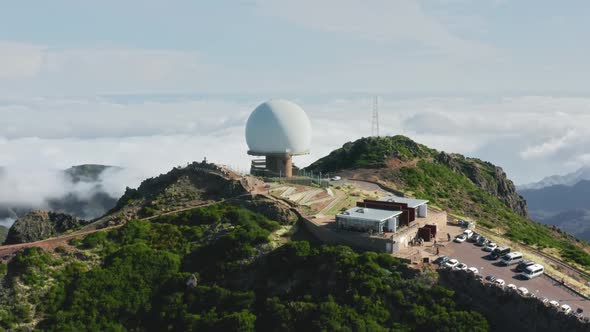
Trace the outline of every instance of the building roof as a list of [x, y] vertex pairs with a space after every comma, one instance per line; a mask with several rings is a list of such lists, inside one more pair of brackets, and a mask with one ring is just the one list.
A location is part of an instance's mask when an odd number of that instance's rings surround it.
[[402, 211], [391, 211], [378, 209], [368, 208], [364, 208], [356, 207], [348, 210], [343, 213], [338, 214], [338, 216], [346, 217], [350, 217], [358, 219], [362, 219], [370, 221], [382, 221], [402, 214]]
[[428, 200], [419, 199], [402, 197], [396, 196], [390, 196], [388, 197], [380, 198], [379, 201], [391, 202], [407, 204], [409, 208], [416, 208], [429, 202]]

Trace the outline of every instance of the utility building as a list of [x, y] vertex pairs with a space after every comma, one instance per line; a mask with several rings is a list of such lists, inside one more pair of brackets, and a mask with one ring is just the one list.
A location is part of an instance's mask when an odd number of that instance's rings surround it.
[[385, 232], [396, 232], [399, 225], [399, 216], [403, 213], [400, 211], [392, 211], [377, 209], [357, 207], [336, 215], [336, 224], [338, 229], [352, 230], [354, 231], [367, 232], [371, 231], [375, 233], [381, 234]]
[[428, 200], [417, 199], [395, 196], [391, 196], [389, 197], [385, 197], [378, 200], [384, 202], [394, 203], [404, 207], [408, 209], [414, 209], [416, 217], [426, 218], [428, 213]]

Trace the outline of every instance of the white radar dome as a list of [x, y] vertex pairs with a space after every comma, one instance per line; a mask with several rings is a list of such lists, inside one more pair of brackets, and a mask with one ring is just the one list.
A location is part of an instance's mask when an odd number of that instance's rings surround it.
[[301, 107], [294, 103], [286, 100], [270, 100], [258, 106], [251, 114], [246, 125], [246, 139], [249, 149], [249, 154], [256, 155], [262, 155], [285, 154], [295, 155], [308, 154], [311, 142], [311, 123], [305, 112]]

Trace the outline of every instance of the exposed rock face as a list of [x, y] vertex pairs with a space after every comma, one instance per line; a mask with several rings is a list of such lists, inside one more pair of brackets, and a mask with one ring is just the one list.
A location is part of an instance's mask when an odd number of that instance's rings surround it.
[[527, 205], [526, 200], [516, 192], [516, 188], [513, 182], [507, 178], [507, 176], [503, 169], [488, 162], [473, 158], [466, 158], [460, 155], [452, 154], [441, 152], [434, 158], [440, 163], [445, 165], [455, 172], [464, 174], [476, 185], [489, 194], [497, 198], [510, 208], [516, 213], [524, 217], [528, 217]]
[[283, 224], [294, 224], [298, 220], [298, 216], [288, 208], [270, 200], [264, 199], [261, 200], [257, 199], [258, 200], [245, 201], [241, 201], [240, 204], [246, 208], [252, 211], [259, 213], [263, 215], [269, 219], [276, 221]]
[[483, 283], [475, 278], [470, 274], [459, 271], [440, 269], [440, 284], [456, 292], [456, 301], [464, 306], [482, 313], [487, 317], [492, 326], [492, 331], [531, 331], [542, 332], [565, 331], [590, 331], [588, 324], [581, 321], [573, 315], [566, 315], [534, 298], [521, 296], [517, 293]]
[[9, 231], [6, 239], [5, 244], [11, 244], [33, 242], [49, 238], [84, 225], [85, 221], [76, 218], [66, 214], [38, 210], [34, 210], [29, 213], [15, 222]]

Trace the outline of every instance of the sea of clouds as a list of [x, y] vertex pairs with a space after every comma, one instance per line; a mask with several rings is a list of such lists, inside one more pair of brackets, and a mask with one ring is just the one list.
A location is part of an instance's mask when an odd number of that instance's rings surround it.
[[[0, 116], [2, 123], [0, 134], [0, 205], [23, 205], [44, 208], [48, 199], [72, 193], [82, 198], [92, 196], [97, 183], [73, 183], [65, 178], [61, 171], [74, 165], [97, 164], [120, 166], [123, 170], [110, 170], [102, 174], [98, 182], [101, 189], [113, 197], [121, 197], [126, 187], [137, 187], [143, 179], [167, 172], [173, 167], [204, 159], [230, 166], [238, 171], [247, 172], [250, 160], [244, 138], [244, 127], [249, 113], [263, 100], [256, 97], [208, 97], [174, 96], [165, 98], [150, 96], [120, 97], [9, 99], [0, 100]], [[566, 173], [590, 162], [590, 134], [584, 126], [590, 122], [590, 98], [529, 96], [498, 98], [404, 98], [384, 95], [380, 100], [381, 135], [403, 134], [437, 149], [478, 157], [502, 166], [517, 183], [531, 182], [548, 175]], [[303, 97], [293, 99], [307, 111], [313, 126], [312, 154], [294, 160], [300, 166], [305, 166], [348, 141], [370, 135], [371, 125], [371, 97]], [[10, 220], [0, 220], [5, 225]]]

